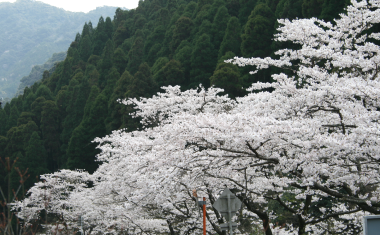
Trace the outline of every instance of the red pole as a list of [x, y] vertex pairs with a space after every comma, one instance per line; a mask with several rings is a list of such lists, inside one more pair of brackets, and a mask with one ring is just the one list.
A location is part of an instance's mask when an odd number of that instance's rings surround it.
[[206, 235], [206, 199], [207, 198], [203, 197], [203, 235]]

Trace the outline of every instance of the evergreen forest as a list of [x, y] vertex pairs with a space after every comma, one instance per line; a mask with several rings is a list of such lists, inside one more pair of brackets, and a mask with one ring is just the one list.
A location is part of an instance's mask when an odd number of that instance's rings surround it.
[[[265, 70], [253, 75], [248, 74], [252, 68], [227, 64], [223, 61], [237, 56], [250, 57], [276, 56], [272, 53], [282, 45], [271, 40], [276, 32], [277, 19], [282, 18], [294, 19], [315, 17], [330, 21], [343, 12], [349, 1], [337, 0], [151, 0], [140, 1], [137, 9], [127, 10], [117, 9], [113, 18], [101, 16], [95, 27], [85, 22], [82, 30], [75, 37], [67, 50], [66, 58], [55, 65], [54, 69], [42, 72], [41, 80], [33, 84], [27, 84], [22, 94], [8, 102], [0, 109], [0, 157], [2, 163], [0, 173], [0, 186], [7, 198], [15, 191], [19, 199], [23, 198], [28, 188], [38, 181], [39, 175], [63, 169], [83, 169], [91, 173], [97, 169], [99, 163], [94, 160], [98, 150], [92, 140], [97, 137], [103, 137], [115, 130], [126, 128], [126, 131], [136, 130], [141, 127], [138, 119], [130, 118], [134, 111], [133, 107], [120, 104], [117, 100], [129, 97], [150, 97], [159, 91], [161, 86], [180, 85], [183, 90], [197, 87], [201, 84], [207, 88], [211, 86], [222, 87], [230, 97], [244, 96], [247, 88], [255, 81], [270, 82], [272, 70]], [[23, 186], [18, 191], [20, 181]], [[290, 48], [295, 45], [286, 45]]]

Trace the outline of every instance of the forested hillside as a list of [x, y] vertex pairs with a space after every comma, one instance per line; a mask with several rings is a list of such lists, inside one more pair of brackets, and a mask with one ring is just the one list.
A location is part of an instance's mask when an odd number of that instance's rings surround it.
[[100, 16], [106, 17], [114, 15], [116, 7], [100, 7], [87, 13], [79, 12], [70, 12], [38, 1], [26, 0], [18, 0], [14, 3], [6, 2], [0, 2], [0, 27], [2, 30], [0, 32], [0, 97], [7, 98], [13, 98], [15, 94], [21, 78], [29, 73], [33, 66], [45, 63], [50, 58], [53, 53], [66, 51], [76, 33], [80, 31], [84, 23], [93, 22], [95, 27]]
[[[222, 62], [235, 56], [253, 57], [271, 56], [280, 45], [272, 40], [277, 24], [277, 18], [286, 18], [290, 19], [316, 17], [329, 20], [336, 18], [346, 5], [348, 1], [316, 0], [200, 0], [196, 1], [182, 0], [147, 0], [140, 2], [136, 9], [125, 11], [120, 9], [116, 10], [114, 19], [101, 17], [94, 28], [92, 24], [85, 24], [81, 32], [76, 35], [67, 51], [67, 58], [58, 64], [52, 74], [45, 70], [41, 81], [25, 89], [23, 94], [13, 99], [0, 110], [0, 156], [3, 160], [8, 156], [12, 162], [18, 159], [14, 166], [30, 175], [25, 184], [26, 188], [31, 186], [39, 175], [65, 168], [72, 169], [84, 169], [92, 173], [99, 165], [94, 160], [97, 153], [96, 144], [91, 142], [95, 137], [102, 137], [118, 129], [137, 130], [140, 126], [138, 120], [130, 118], [132, 107], [119, 104], [117, 100], [128, 97], [150, 97], [166, 85], [181, 85], [183, 90], [197, 87], [200, 83], [206, 88], [212, 85], [223, 88], [232, 97], [245, 95], [245, 88], [255, 81], [270, 81], [270, 71], [262, 71], [254, 75], [249, 75], [250, 68], [242, 68]], [[15, 169], [12, 175], [12, 188], [17, 188], [20, 181]], [[6, 190], [6, 171], [0, 171], [1, 188]], [[43, 37], [49, 37], [50, 33], [46, 31]]]

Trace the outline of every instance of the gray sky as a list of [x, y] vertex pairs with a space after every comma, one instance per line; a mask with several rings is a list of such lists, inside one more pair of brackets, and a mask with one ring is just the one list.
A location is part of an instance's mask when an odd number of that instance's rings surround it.
[[[136, 8], [138, 5], [138, 1], [140, 0], [38, 0], [40, 1], [48, 4], [54, 6], [70, 11], [78, 12], [82, 11], [83, 12], [87, 12], [92, 10], [99, 6], [111, 6], [122, 7], [130, 9]], [[14, 2], [17, 0], [0, 0], [0, 2]]]

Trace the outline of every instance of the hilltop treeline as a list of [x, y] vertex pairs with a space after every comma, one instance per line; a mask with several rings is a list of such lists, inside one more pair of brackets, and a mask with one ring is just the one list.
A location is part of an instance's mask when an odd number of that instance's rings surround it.
[[[248, 74], [249, 68], [243, 69], [231, 64], [226, 64], [222, 61], [236, 56], [259, 57], [271, 56], [279, 45], [272, 41], [278, 18], [287, 18], [291, 19], [317, 17], [328, 20], [335, 18], [346, 7], [347, 1], [319, 0], [200, 0], [196, 1], [182, 0], [147, 0], [139, 2], [137, 9], [126, 11], [118, 9], [113, 19], [100, 17], [96, 29], [86, 22], [81, 33], [78, 33], [68, 49], [66, 59], [58, 64], [53, 73], [44, 72], [41, 81], [25, 89], [23, 94], [13, 99], [0, 110], [0, 158], [8, 157], [12, 160], [18, 159], [15, 165], [22, 173], [28, 168], [29, 178], [26, 182], [26, 188], [32, 185], [40, 174], [55, 171], [62, 168], [83, 169], [93, 172], [99, 166], [94, 157], [98, 152], [95, 144], [91, 142], [95, 137], [102, 137], [117, 129], [137, 130], [140, 122], [130, 117], [133, 107], [119, 104], [116, 100], [131, 97], [148, 97], [159, 91], [161, 86], [174, 85], [181, 85], [182, 89], [194, 88], [201, 84], [206, 87], [213, 85], [224, 88], [227, 94], [233, 97], [244, 95], [246, 87], [256, 81], [270, 82], [270, 70], [253, 75]], [[0, 171], [1, 188], [6, 189], [7, 171]], [[19, 183], [16, 170], [12, 172], [12, 188], [16, 188]]]

